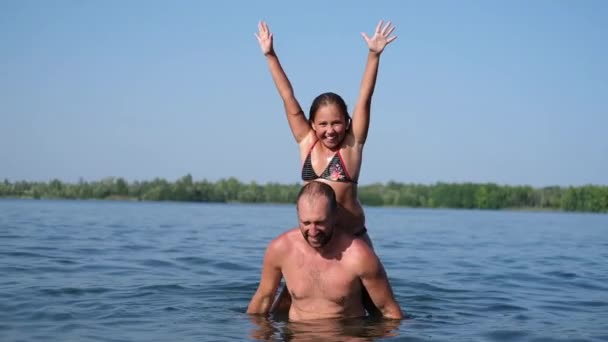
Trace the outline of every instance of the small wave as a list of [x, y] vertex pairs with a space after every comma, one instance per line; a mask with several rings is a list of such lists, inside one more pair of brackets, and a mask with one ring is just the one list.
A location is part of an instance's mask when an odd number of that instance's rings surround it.
[[484, 316], [483, 314], [479, 314], [473, 311], [456, 311], [453, 313], [459, 316], [471, 318], [475, 318], [476, 319]]
[[416, 295], [408, 298], [408, 301], [425, 302], [430, 302], [439, 301], [439, 299], [427, 294], [423, 295]]
[[217, 261], [219, 262], [215, 262], [213, 266], [220, 269], [234, 271], [247, 271], [250, 269], [240, 264], [235, 263], [226, 261]]
[[29, 319], [33, 321], [43, 320], [58, 321], [66, 321], [74, 319], [74, 315], [72, 313], [66, 312], [53, 312], [43, 311], [39, 311], [32, 314]]
[[608, 334], [604, 335], [600, 335], [592, 336], [593, 339], [599, 341], [608, 341]]
[[205, 258], [199, 257], [178, 257], [180, 258], [176, 258], [176, 261], [185, 263], [185, 264], [198, 266], [201, 265], [207, 265], [214, 262], [213, 261], [213, 260]]
[[125, 319], [130, 316], [117, 316], [118, 319], [100, 323], [101, 325], [111, 327], [123, 326], [132, 327], [151, 326], [158, 323], [151, 319], [150, 320], [138, 319]]
[[556, 277], [564, 279], [571, 279], [576, 278], [578, 277], [576, 273], [560, 271], [554, 271], [545, 273], [544, 274], [548, 276]]
[[[70, 236], [64, 235], [49, 235], [42, 239], [42, 241], [65, 241], [70, 239]], [[49, 229], [55, 229], [58, 227], [49, 227]]]
[[575, 286], [576, 287], [581, 288], [587, 290], [593, 290], [602, 291], [600, 292], [608, 291], [608, 288], [604, 286], [597, 284], [595, 284], [589, 281], [578, 281], [571, 284]]
[[0, 255], [11, 256], [9, 257], [26, 258], [48, 258], [49, 256], [37, 253], [29, 252], [16, 251], [12, 252], [0, 252]]
[[394, 240], [392, 241], [388, 241], [381, 243], [379, 247], [383, 248], [384, 249], [401, 249], [405, 243], [401, 241], [398, 241]]
[[57, 259], [52, 261], [64, 265], [74, 265], [79, 263], [77, 262], [72, 260], [66, 259]]
[[471, 291], [464, 289], [454, 289], [443, 287], [436, 286], [428, 283], [424, 283], [410, 282], [409, 285], [410, 286], [414, 288], [418, 291], [424, 290], [437, 292], [450, 293], [467, 293]]
[[122, 291], [116, 291], [111, 295], [110, 295], [112, 299], [130, 299], [146, 297], [155, 295], [158, 292], [152, 291], [142, 291], [139, 289], [134, 289], [136, 290]]
[[231, 281], [227, 282], [226, 282], [218, 284], [218, 288], [225, 290], [237, 292], [243, 291], [246, 292], [252, 291], [250, 290], [257, 288], [257, 283], [255, 284], [240, 281], [238, 282]]
[[528, 321], [532, 318], [528, 316], [523, 314], [518, 314], [514, 316], [514, 319], [521, 321]]
[[163, 284], [161, 285], [151, 285], [143, 286], [138, 288], [139, 291], [151, 291], [168, 292], [179, 291], [188, 290], [188, 288], [178, 284]]
[[550, 310], [554, 311], [575, 312], [593, 312], [598, 308], [602, 309], [608, 306], [608, 302], [597, 300], [599, 301], [545, 301], [546, 304], [540, 305], [539, 307]]
[[82, 272], [103, 272], [104, 274], [108, 274], [123, 271], [123, 272], [127, 271], [131, 272], [134, 271], [138, 271], [142, 269], [135, 267], [131, 267], [123, 265], [109, 264], [87, 264], [78, 267], [78, 270]]
[[111, 289], [100, 287], [84, 288], [66, 287], [65, 288], [53, 289], [42, 289], [39, 291], [46, 295], [54, 296], [58, 296], [69, 295], [76, 296], [88, 294], [95, 294], [104, 293], [112, 290]]
[[46, 251], [57, 250], [57, 248], [56, 247], [40, 246], [27, 246], [25, 247], [22, 248], [28, 250], [32, 250], [37, 251], [35, 250]]
[[38, 267], [33, 267], [30, 271], [34, 273], [39, 273], [37, 274], [44, 273], [76, 273], [80, 272], [78, 268], [70, 268], [63, 266], [36, 266]]
[[507, 304], [492, 304], [488, 306], [479, 310], [486, 312], [504, 312], [521, 311], [525, 311], [529, 310], [527, 308], [515, 305]]
[[577, 306], [597, 307], [604, 307], [608, 306], [608, 302], [602, 301], [577, 301], [570, 303]]
[[[606, 341], [606, 339], [594, 339], [580, 338], [566, 337], [562, 338], [556, 337], [536, 337], [538, 338], [530, 339], [531, 342], [579, 342], [600, 341]], [[556, 332], [557, 335], [560, 332]]]
[[163, 260], [153, 259], [147, 259], [140, 262], [141, 265], [152, 267], [163, 267], [172, 268], [176, 266], [176, 265], [171, 262]]
[[114, 266], [116, 267], [112, 267], [112, 269], [105, 272], [104, 273], [104, 274], [114, 276], [130, 276], [134, 274], [136, 272], [145, 272], [142, 268], [125, 266]]
[[85, 328], [85, 325], [81, 324], [73, 323], [69, 323], [67, 324], [63, 324], [56, 327], [55, 330], [59, 332], [70, 332], [74, 330]]
[[3, 266], [5, 267], [0, 267], [0, 273], [4, 274], [19, 273], [24, 272], [31, 271], [31, 268], [27, 267], [15, 266]]
[[97, 255], [102, 253], [103, 252], [101, 249], [86, 247], [84, 248], [78, 248], [74, 250], [77, 254], [90, 255]]
[[139, 251], [152, 250], [156, 248], [154, 247], [149, 245], [135, 244], [125, 244], [127, 245], [122, 245], [119, 247], [117, 247], [121, 250], [135, 251]]
[[2, 234], [1, 236], [0, 234], [0, 239], [17, 239], [24, 238], [24, 236], [12, 234]]
[[522, 340], [526, 339], [529, 335], [529, 333], [518, 330], [495, 330], [495, 331], [484, 333], [483, 336], [487, 337], [492, 340], [497, 341], [505, 341]]

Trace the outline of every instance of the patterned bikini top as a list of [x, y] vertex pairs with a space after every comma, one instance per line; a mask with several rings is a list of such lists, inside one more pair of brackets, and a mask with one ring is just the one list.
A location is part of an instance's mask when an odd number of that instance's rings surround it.
[[312, 150], [318, 141], [317, 140], [310, 149], [302, 168], [302, 180], [307, 181], [315, 180], [320, 178], [332, 181], [341, 182], [349, 182], [356, 183], [350, 176], [345, 166], [339, 150], [335, 154], [321, 175], [317, 175], [312, 166], [311, 157]]

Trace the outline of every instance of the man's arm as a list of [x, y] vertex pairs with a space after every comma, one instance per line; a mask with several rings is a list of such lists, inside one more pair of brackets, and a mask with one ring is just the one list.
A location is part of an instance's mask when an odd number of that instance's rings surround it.
[[383, 317], [391, 319], [403, 319], [403, 314], [399, 305], [396, 301], [384, 268], [378, 257], [370, 247], [366, 245], [362, 248], [359, 260], [360, 264], [359, 275], [363, 285], [368, 292], [371, 299], [375, 305], [380, 311]]
[[268, 314], [270, 310], [274, 297], [276, 291], [280, 283], [282, 277], [280, 261], [282, 257], [277, 239], [274, 239], [269, 245], [266, 251], [264, 258], [261, 275], [261, 279], [257, 290], [253, 296], [248, 306], [247, 311], [248, 314]]

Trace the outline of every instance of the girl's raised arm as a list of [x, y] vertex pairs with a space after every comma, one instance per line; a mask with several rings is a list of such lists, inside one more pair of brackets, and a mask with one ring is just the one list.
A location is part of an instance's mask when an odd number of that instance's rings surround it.
[[352, 122], [352, 129], [355, 140], [359, 145], [363, 145], [366, 140], [368, 132], [370, 119], [370, 113], [372, 96], [374, 91], [378, 70], [380, 56], [385, 47], [398, 37], [391, 35], [395, 28], [389, 21], [383, 27], [383, 21], [381, 20], [376, 27], [374, 35], [370, 38], [366, 33], [361, 33], [366, 42], [369, 49], [366, 66], [361, 84], [358, 98], [353, 115]]
[[273, 47], [273, 35], [265, 22], [261, 21], [258, 25], [258, 31], [255, 35], [266, 58], [275, 85], [283, 101], [289, 125], [295, 139], [298, 144], [305, 138], [311, 129], [303, 111], [296, 98], [291, 84], [281, 65]]

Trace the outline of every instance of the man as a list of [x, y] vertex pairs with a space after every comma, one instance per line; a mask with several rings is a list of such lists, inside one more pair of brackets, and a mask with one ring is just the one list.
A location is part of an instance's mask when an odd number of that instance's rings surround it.
[[319, 182], [310, 182], [302, 188], [297, 198], [297, 208], [299, 227], [288, 231], [271, 241], [265, 253], [260, 283], [247, 309], [248, 314], [266, 314], [270, 311], [275, 293], [283, 276], [290, 292], [292, 301], [289, 311], [289, 320], [296, 321], [330, 318], [342, 318], [364, 316], [365, 312], [362, 300], [362, 285], [367, 290], [374, 304], [385, 318], [398, 319], [404, 318], [402, 312], [394, 297], [383, 266], [373, 250], [364, 241], [338, 229], [334, 229], [337, 204], [334, 191], [329, 185]]

